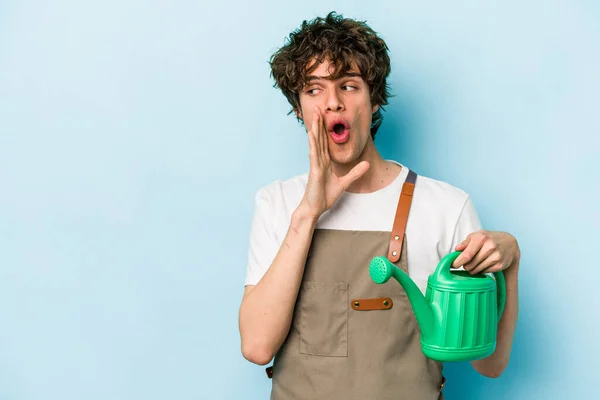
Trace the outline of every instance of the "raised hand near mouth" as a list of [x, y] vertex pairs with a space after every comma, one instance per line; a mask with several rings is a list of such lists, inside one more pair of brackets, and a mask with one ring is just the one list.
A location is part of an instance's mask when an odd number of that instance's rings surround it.
[[311, 129], [308, 130], [310, 168], [307, 184], [304, 195], [299, 207], [308, 215], [317, 219], [326, 211], [334, 205], [344, 191], [355, 181], [365, 174], [369, 167], [369, 162], [362, 161], [349, 171], [346, 175], [339, 177], [334, 173], [328, 147], [328, 134], [319, 108], [315, 107], [312, 118]]

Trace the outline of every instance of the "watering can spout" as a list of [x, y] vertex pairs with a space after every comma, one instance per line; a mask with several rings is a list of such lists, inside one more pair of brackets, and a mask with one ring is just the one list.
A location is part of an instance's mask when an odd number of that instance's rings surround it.
[[379, 256], [372, 259], [369, 268], [371, 279], [377, 284], [381, 284], [385, 283], [393, 276], [404, 289], [412, 306], [418, 324], [422, 334], [425, 337], [432, 335], [434, 330], [434, 323], [433, 312], [429, 304], [418, 287], [407, 274], [384, 257]]

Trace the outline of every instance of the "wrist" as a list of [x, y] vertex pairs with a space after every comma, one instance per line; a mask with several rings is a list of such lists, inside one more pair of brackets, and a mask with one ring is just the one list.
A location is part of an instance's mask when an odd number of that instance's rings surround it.
[[292, 224], [302, 224], [300, 225], [308, 224], [314, 227], [319, 219], [319, 216], [314, 214], [310, 212], [305, 208], [301, 205], [293, 212], [292, 217]]

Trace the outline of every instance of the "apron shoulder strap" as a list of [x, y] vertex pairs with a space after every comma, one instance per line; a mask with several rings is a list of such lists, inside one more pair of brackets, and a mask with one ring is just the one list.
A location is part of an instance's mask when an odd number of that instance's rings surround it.
[[403, 185], [398, 204], [390, 240], [389, 250], [387, 258], [393, 263], [394, 263], [400, 260], [404, 236], [415, 186], [417, 174], [411, 170], [408, 170], [408, 175]]

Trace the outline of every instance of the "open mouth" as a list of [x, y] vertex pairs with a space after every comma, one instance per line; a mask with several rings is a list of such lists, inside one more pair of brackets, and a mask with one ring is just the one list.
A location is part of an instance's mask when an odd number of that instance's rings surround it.
[[337, 144], [342, 144], [348, 141], [350, 128], [348, 122], [343, 119], [339, 118], [334, 120], [329, 123], [329, 129], [330, 135], [333, 141]]
[[339, 123], [337, 124], [335, 124], [333, 130], [335, 133], [335, 134], [339, 135], [343, 134], [343, 133], [346, 128], [343, 124]]

